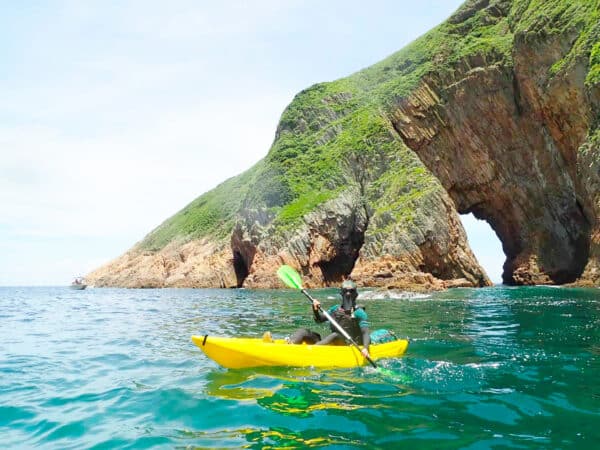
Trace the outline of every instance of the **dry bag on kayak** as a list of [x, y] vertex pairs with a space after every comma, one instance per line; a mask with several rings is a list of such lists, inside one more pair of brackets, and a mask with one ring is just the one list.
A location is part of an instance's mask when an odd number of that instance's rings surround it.
[[379, 329], [374, 331], [370, 333], [371, 343], [374, 344], [379, 344], [394, 341], [398, 339], [393, 332], [386, 329]]

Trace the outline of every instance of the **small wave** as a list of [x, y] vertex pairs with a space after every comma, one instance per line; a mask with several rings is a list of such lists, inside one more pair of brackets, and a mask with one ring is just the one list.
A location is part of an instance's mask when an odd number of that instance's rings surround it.
[[465, 364], [466, 367], [470, 367], [476, 369], [482, 369], [486, 368], [497, 369], [501, 367], [503, 363], [497, 362], [486, 362], [482, 363], [469, 363]]
[[9, 406], [0, 406], [0, 426], [7, 426], [16, 421], [28, 420], [35, 417], [35, 413], [28, 408], [23, 407]]

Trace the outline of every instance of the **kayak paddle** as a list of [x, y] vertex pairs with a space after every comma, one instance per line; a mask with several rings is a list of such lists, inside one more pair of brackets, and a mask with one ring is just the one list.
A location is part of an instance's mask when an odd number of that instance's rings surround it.
[[[277, 274], [284, 284], [291, 288], [300, 290], [313, 305], [314, 300], [311, 296], [302, 286], [302, 281], [300, 276], [296, 270], [287, 265], [283, 265], [277, 270]], [[350, 336], [337, 322], [332, 316], [319, 305], [318, 309], [336, 329], [340, 334], [362, 354], [360, 347], [358, 345]], [[368, 356], [365, 357], [374, 368], [378, 368], [375, 362]]]

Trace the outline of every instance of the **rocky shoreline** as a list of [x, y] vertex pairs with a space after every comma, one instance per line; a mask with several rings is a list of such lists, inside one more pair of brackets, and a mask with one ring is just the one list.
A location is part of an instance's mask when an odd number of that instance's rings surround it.
[[[227, 252], [223, 252], [220, 259], [212, 254], [212, 269], [207, 269], [202, 261], [206, 251], [206, 246], [198, 242], [186, 244], [181, 250], [187, 257], [172, 249], [157, 253], [139, 252], [131, 251], [91, 273], [85, 279], [95, 287], [154, 288], [233, 288], [238, 287], [232, 259]], [[426, 272], [402, 272], [395, 277], [390, 269], [384, 270], [358, 264], [357, 272], [353, 272], [352, 277], [361, 286], [393, 291], [428, 292], [458, 287], [473, 287], [473, 283], [465, 278], [441, 280]], [[268, 268], [264, 267], [265, 272], [272, 272], [271, 276], [255, 276], [248, 280], [245, 287], [256, 289], [275, 289], [284, 287], [275, 273], [279, 265]], [[326, 286], [309, 276], [304, 279], [306, 288], [317, 288]], [[333, 287], [338, 285], [332, 282]]]

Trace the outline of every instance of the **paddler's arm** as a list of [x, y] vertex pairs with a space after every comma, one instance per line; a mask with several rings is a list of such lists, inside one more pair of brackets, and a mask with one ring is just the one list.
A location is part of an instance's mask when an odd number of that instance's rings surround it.
[[313, 301], [312, 308], [315, 322], [321, 323], [322, 322], [326, 321], [327, 319], [322, 313], [319, 308], [320, 304], [320, 303], [317, 299], [313, 299]]
[[361, 328], [363, 344], [363, 348], [362, 352], [365, 357], [370, 356], [369, 352], [370, 342], [371, 342], [370, 337], [370, 332], [368, 327], [363, 327], [365, 328]]
[[362, 336], [363, 348], [362, 352], [365, 357], [370, 356], [369, 351], [371, 341], [370, 336], [370, 331], [368, 325], [368, 317], [366, 313], [363, 308], [357, 308], [354, 313], [356, 319], [358, 320], [361, 331]]

